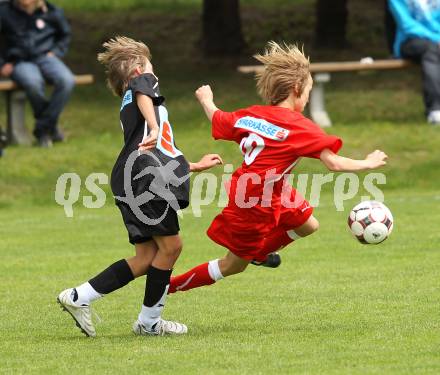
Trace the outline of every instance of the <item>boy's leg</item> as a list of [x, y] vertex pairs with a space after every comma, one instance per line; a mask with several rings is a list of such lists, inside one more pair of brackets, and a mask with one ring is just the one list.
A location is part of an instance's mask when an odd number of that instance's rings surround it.
[[91, 302], [101, 297], [125, 286], [135, 278], [145, 274], [149, 266], [157, 251], [157, 246], [153, 240], [144, 243], [135, 245], [136, 255], [126, 260], [122, 259], [114, 263], [93, 278], [77, 287], [64, 290], [58, 297], [58, 301], [62, 306], [74, 319], [81, 330], [88, 336], [95, 336], [96, 332], [92, 322], [90, 306]]
[[257, 261], [264, 262], [269, 254], [280, 250], [294, 241], [307, 236], [315, 232], [319, 226], [319, 222], [313, 215], [308, 218], [306, 222], [300, 226], [294, 227], [295, 224], [290, 225], [290, 226], [285, 223], [275, 228], [271, 231], [270, 235], [265, 238], [263, 247], [260, 253]]
[[133, 329], [136, 334], [143, 335], [162, 335], [167, 333], [174, 334], [183, 334], [187, 332], [187, 326], [176, 322], [165, 321], [161, 317], [169, 287], [172, 269], [182, 249], [182, 243], [179, 235], [171, 235], [169, 236], [155, 236], [154, 239], [158, 247], [158, 250], [147, 272], [147, 276], [145, 292], [143, 304], [138, 319], [133, 325]]
[[15, 65], [11, 78], [16, 82], [24, 89], [32, 107], [34, 116], [36, 120], [36, 126], [34, 130], [34, 134], [38, 139], [50, 133], [50, 125], [41, 120], [42, 116], [48, 105], [48, 101], [45, 95], [45, 80], [38, 66], [31, 62], [20, 62]]
[[185, 273], [171, 278], [170, 287], [167, 293], [174, 293], [178, 291], [186, 291], [195, 288], [212, 284], [225, 277], [239, 273], [244, 271], [248, 265], [250, 261], [241, 258], [231, 252], [228, 252], [225, 257], [201, 264], [193, 268]]
[[278, 254], [272, 254], [296, 240], [312, 233], [318, 229], [319, 223], [312, 215], [313, 209], [300, 193], [286, 183], [283, 189], [281, 200], [281, 211], [279, 220], [277, 226], [265, 237], [262, 249], [258, 255], [257, 259], [252, 262], [255, 265], [264, 265], [269, 266], [270, 254], [277, 255], [278, 261], [274, 268], [280, 264], [281, 260]]
[[123, 287], [136, 278], [146, 274], [148, 268], [157, 252], [157, 244], [152, 240], [144, 243], [135, 244], [135, 256], [127, 259], [122, 259], [114, 263], [87, 282], [75, 288], [78, 296], [73, 300], [79, 304], [89, 304], [95, 300], [103, 296]]
[[74, 75], [66, 65], [56, 56], [42, 56], [35, 61], [38, 65], [43, 75], [47, 81], [52, 83], [54, 88], [53, 92], [46, 108], [42, 114], [40, 120], [48, 125], [53, 136], [57, 131], [58, 118], [69, 99], [75, 84]]
[[429, 115], [433, 112], [440, 111], [440, 75], [438, 69], [440, 61], [440, 53], [438, 44], [429, 40], [420, 38], [408, 38], [401, 46], [402, 57], [411, 59], [420, 62], [422, 68], [423, 92], [426, 113], [429, 122], [438, 123], [439, 119], [435, 116], [431, 119]]

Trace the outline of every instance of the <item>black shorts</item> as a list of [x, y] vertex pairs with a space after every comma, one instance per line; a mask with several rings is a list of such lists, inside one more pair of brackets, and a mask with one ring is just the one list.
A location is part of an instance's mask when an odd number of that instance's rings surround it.
[[129, 241], [131, 244], [142, 243], [151, 240], [153, 236], [164, 236], [177, 235], [180, 229], [178, 221], [178, 217], [176, 212], [166, 201], [160, 200], [152, 200], [141, 206], [139, 212], [133, 212], [129, 205], [123, 202], [116, 200], [116, 204], [120, 210], [123, 218], [124, 223], [128, 231]]

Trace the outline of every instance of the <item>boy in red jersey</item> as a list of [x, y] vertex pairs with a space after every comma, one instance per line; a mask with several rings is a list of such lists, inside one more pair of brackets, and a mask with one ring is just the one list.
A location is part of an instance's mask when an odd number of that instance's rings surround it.
[[202, 86], [196, 91], [196, 95], [212, 125], [212, 134], [215, 139], [234, 141], [239, 144], [244, 157], [243, 165], [233, 173], [229, 186], [229, 203], [213, 221], [207, 233], [211, 239], [229, 250], [223, 258], [204, 263], [181, 275], [171, 278], [169, 294], [211, 284], [225, 277], [244, 271], [250, 262], [264, 265], [268, 259], [268, 255], [284, 247], [293, 241], [311, 234], [318, 229], [318, 221], [312, 216], [313, 208], [287, 182], [284, 176], [289, 173], [301, 157], [318, 158], [330, 171], [358, 171], [378, 168], [386, 164], [386, 154], [378, 150], [368, 155], [365, 160], [355, 160], [336, 155], [342, 145], [341, 139], [327, 134], [318, 126], [301, 114], [308, 101], [313, 82], [309, 70], [309, 61], [297, 47], [270, 42], [265, 54], [255, 56], [266, 67], [259, 76], [257, 85], [259, 93], [268, 105], [262, 106], [256, 105], [230, 113], [219, 110], [213, 102], [213, 94], [209, 86]]

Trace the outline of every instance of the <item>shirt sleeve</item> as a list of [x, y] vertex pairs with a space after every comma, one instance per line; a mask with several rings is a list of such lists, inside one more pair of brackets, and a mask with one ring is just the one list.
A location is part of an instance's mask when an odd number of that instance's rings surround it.
[[214, 114], [212, 120], [212, 135], [214, 139], [219, 140], [217, 139], [236, 141], [236, 134], [234, 126], [235, 122], [235, 118], [234, 113], [226, 112], [220, 111], [222, 110], [217, 110]]
[[160, 106], [165, 100], [165, 98], [159, 94], [158, 87], [158, 81], [156, 77], [152, 74], [143, 74], [139, 76], [134, 78], [130, 82], [130, 87], [132, 90], [134, 97], [136, 93], [140, 93], [147, 96], [151, 98], [155, 106]]
[[71, 31], [70, 26], [66, 18], [65, 18], [63, 10], [56, 8], [55, 15], [57, 31], [55, 44], [52, 50], [53, 53], [60, 58], [64, 57], [67, 52], [71, 39]]
[[436, 43], [440, 42], [440, 34], [431, 30], [427, 27], [420, 21], [416, 20], [410, 13], [409, 6], [406, 1], [400, 0], [389, 0], [389, 8], [394, 18], [398, 28], [404, 34], [406, 38], [411, 37], [426, 39], [430, 40]]
[[331, 135], [327, 135], [322, 129], [311, 121], [307, 120], [304, 127], [292, 132], [291, 136], [291, 144], [295, 154], [299, 157], [306, 157], [319, 159], [321, 154], [324, 149], [330, 149], [333, 153], [338, 153], [343, 144], [342, 140], [339, 137]]

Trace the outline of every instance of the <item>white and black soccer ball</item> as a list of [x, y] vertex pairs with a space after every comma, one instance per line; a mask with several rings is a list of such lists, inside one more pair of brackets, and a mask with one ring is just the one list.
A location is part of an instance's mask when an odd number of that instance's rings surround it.
[[364, 201], [353, 208], [350, 213], [348, 220], [348, 225], [353, 235], [363, 244], [378, 244], [386, 240], [393, 230], [393, 217], [390, 210], [382, 203], [375, 201]]

